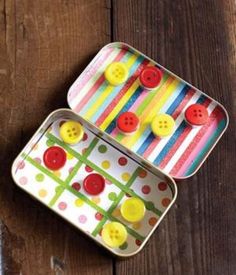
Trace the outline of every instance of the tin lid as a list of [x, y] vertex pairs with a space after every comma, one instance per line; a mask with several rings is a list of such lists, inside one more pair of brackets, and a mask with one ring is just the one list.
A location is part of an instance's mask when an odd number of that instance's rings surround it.
[[[100, 130], [108, 135], [112, 143], [116, 141], [123, 146], [132, 154], [137, 154], [142, 157], [144, 161], [151, 163], [176, 179], [188, 178], [196, 173], [218, 141], [228, 126], [228, 114], [222, 105], [151, 59], [132, 47], [124, 43], [116, 42], [103, 47], [71, 86], [68, 93], [68, 103], [71, 109], [87, 121], [93, 124], [95, 128]], [[172, 133], [168, 136], [156, 135], [150, 125], [154, 117], [160, 114], [166, 114], [172, 117], [175, 123]], [[117, 127], [117, 120], [124, 112], [133, 112], [139, 119], [139, 128], [130, 134], [122, 133]], [[127, 81], [119, 83], [115, 86], [109, 82], [105, 76], [105, 71], [112, 64], [116, 64], [121, 62], [128, 71]], [[187, 108], [195, 104], [199, 104], [208, 111], [208, 119], [205, 124], [197, 125], [190, 123], [191, 117], [185, 115]], [[153, 82], [157, 87], [151, 90], [148, 86], [141, 83], [140, 78], [142, 72], [154, 67], [161, 75]]]

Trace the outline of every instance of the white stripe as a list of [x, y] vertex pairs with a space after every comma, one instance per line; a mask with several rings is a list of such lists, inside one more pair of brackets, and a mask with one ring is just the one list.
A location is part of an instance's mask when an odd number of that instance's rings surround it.
[[[180, 113], [178, 117], [176, 118], [175, 123], [175, 128], [173, 134], [179, 126], [183, 121], [184, 119], [184, 112], [187, 107], [192, 104], [196, 103], [197, 99], [198, 100], [201, 95], [201, 93], [197, 91], [196, 92], [188, 102], [184, 108]], [[159, 154], [170, 139], [171, 139], [173, 135], [170, 136], [165, 138], [162, 138], [156, 147], [152, 152], [148, 158], [151, 162], [153, 162]]]
[[[84, 97], [89, 90], [94, 84], [101, 76], [104, 72], [105, 69], [110, 62], [118, 55], [121, 50], [122, 49], [115, 48], [109, 56], [102, 64], [91, 78], [83, 87], [80, 91], [77, 91], [77, 95], [76, 96], [70, 103], [71, 110], [72, 109], [74, 109]], [[81, 79], [77, 79], [74, 83], [71, 91], [69, 92], [73, 93], [73, 89], [76, 89], [76, 82], [82, 80]]]
[[[179, 160], [182, 155], [185, 151], [189, 145], [196, 136], [201, 129], [201, 127], [195, 127], [197, 128], [193, 128], [188, 135], [184, 140], [173, 156], [169, 162], [163, 170], [167, 172], [171, 171], [174, 166]], [[208, 107], [207, 109], [209, 114], [210, 115], [216, 106], [216, 102], [211, 102]]]

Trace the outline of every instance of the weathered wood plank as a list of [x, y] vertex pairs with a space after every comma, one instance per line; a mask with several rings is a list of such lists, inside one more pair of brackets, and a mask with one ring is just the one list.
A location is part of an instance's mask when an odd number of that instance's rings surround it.
[[66, 106], [66, 95], [69, 87], [98, 49], [110, 41], [110, 11], [106, 1], [67, 1], [63, 0], [51, 1], [23, 1], [1, 1], [0, 2], [0, 34], [1, 38], [0, 49], [0, 79], [1, 107], [0, 111], [1, 123], [1, 132], [0, 136], [1, 150], [0, 196], [1, 242], [3, 254], [1, 269], [2, 274], [112, 274], [112, 259], [103, 254], [102, 250], [76, 230], [54, 214], [22, 192], [14, 184], [10, 175], [10, 166], [15, 156], [50, 112], [58, 108]]
[[[116, 262], [116, 274], [175, 274], [225, 274], [235, 274], [236, 266], [235, 260], [236, 250], [235, 242], [236, 222], [234, 206], [236, 195], [236, 190], [234, 182], [235, 170], [235, 141], [234, 122], [232, 122], [227, 132], [197, 175], [178, 184], [179, 192], [176, 205], [170, 212], [142, 252], [131, 260]], [[233, 97], [235, 93], [235, 4], [233, 0], [223, 1], [126, 1], [113, 1], [113, 39], [127, 42], [153, 58], [171, 70], [221, 102], [227, 109], [233, 119]]]

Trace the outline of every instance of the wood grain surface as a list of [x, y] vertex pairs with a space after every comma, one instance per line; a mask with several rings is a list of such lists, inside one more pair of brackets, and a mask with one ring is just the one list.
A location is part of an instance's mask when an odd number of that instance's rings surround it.
[[[1, 125], [0, 140], [0, 274], [24, 274], [28, 275], [67, 274], [101, 274], [132, 275], [145, 274], [190, 275], [194, 274], [231, 275], [236, 274], [236, 189], [235, 180], [236, 170], [235, 153], [236, 57], [236, 5], [234, 0], [164, 0], [96, 0], [0, 0], [0, 101], [1, 105], [0, 112]], [[231, 121], [228, 130], [198, 173], [192, 178], [178, 183], [179, 193], [176, 203], [141, 253], [134, 257], [126, 260], [118, 260], [109, 255], [82, 234], [16, 187], [11, 179], [10, 168], [13, 160], [48, 114], [55, 109], [66, 106], [66, 95], [69, 87], [100, 48], [111, 41], [124, 41], [134, 46], [183, 78], [221, 102], [229, 112]]]

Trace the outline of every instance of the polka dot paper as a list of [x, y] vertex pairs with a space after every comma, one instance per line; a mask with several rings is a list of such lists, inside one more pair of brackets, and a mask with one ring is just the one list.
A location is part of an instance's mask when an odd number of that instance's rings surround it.
[[[159, 222], [160, 218], [164, 215], [175, 197], [169, 182], [155, 175], [142, 167], [128, 156], [95, 135], [83, 125], [84, 133], [82, 140], [74, 145], [65, 144], [59, 134], [60, 126], [69, 119], [60, 119], [55, 120], [45, 131], [41, 130], [41, 134], [33, 144], [27, 145], [15, 162], [13, 168], [14, 178], [19, 186], [83, 232], [112, 252], [120, 256], [128, 256], [137, 253], [143, 246]], [[120, 209], [122, 204], [130, 197], [141, 199], [145, 208], [145, 213], [143, 219], [134, 223], [127, 222], [122, 215]], [[127, 233], [127, 237], [120, 247], [109, 247], [102, 238], [102, 231], [105, 225], [113, 222], [117, 222], [122, 225]], [[45, 154], [49, 149], [52, 153], [45, 163]], [[58, 166], [58, 162], [60, 169], [56, 170], [50, 169]]]

